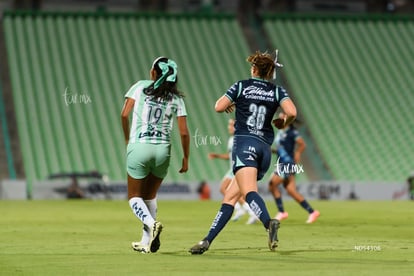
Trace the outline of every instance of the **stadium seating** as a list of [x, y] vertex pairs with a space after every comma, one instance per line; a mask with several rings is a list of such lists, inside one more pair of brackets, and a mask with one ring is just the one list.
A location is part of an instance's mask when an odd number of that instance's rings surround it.
[[46, 178], [53, 173], [75, 171], [79, 172], [95, 170], [105, 173], [113, 180], [125, 179], [124, 141], [120, 121], [120, 113], [126, 92], [132, 84], [138, 80], [148, 78], [152, 61], [162, 54], [176, 60], [179, 66], [179, 87], [185, 93], [190, 131], [193, 137], [196, 133], [205, 138], [196, 145], [192, 136], [190, 169], [187, 175], [178, 174], [181, 164], [181, 148], [178, 133], [174, 133], [171, 168], [166, 180], [171, 182], [209, 180], [220, 180], [228, 168], [228, 161], [209, 161], [206, 154], [211, 151], [224, 152], [227, 146], [227, 121], [230, 115], [216, 114], [214, 110], [214, 102], [236, 80], [249, 74], [245, 58], [250, 52], [235, 18], [226, 16], [211, 17], [173, 16], [114, 14], [102, 16], [95, 14], [58, 14], [54, 13], [32, 14], [5, 14], [4, 22], [12, 85], [26, 175], [29, 181]]
[[[190, 131], [192, 136], [190, 171], [185, 176], [178, 173], [181, 163], [181, 149], [178, 133], [174, 132], [171, 168], [166, 180], [170, 182], [209, 180], [219, 181], [228, 168], [228, 161], [208, 161], [207, 152], [225, 152], [227, 142], [227, 120], [231, 115], [216, 114], [213, 108], [215, 100], [236, 80], [249, 76], [245, 57], [251, 52], [235, 17], [222, 16], [102, 14], [88, 13], [5, 13], [3, 20], [17, 120], [26, 176], [29, 181], [46, 179], [51, 173], [97, 170], [108, 175], [113, 180], [125, 180], [124, 146], [120, 117], [124, 94], [135, 81], [147, 78], [152, 61], [161, 54], [177, 60], [179, 67], [180, 89], [185, 93]], [[280, 49], [280, 59], [289, 89], [294, 96], [301, 116], [334, 178], [338, 180], [403, 180], [412, 169], [414, 127], [413, 66], [414, 21], [409, 18], [386, 18], [308, 17], [265, 17], [265, 28], [274, 46]], [[301, 175], [298, 180], [306, 180], [306, 175]]]
[[381, 17], [280, 17], [268, 16], [265, 21], [265, 28], [275, 47], [280, 48], [280, 61], [286, 65], [283, 69], [303, 117], [322, 155], [329, 167], [335, 179], [368, 181], [372, 180], [393, 181], [397, 180], [404, 181], [413, 167], [414, 148], [412, 142], [414, 135], [414, 96], [414, 79], [411, 74], [414, 70], [414, 53], [411, 46], [414, 42], [414, 18], [396, 17], [389, 18]]

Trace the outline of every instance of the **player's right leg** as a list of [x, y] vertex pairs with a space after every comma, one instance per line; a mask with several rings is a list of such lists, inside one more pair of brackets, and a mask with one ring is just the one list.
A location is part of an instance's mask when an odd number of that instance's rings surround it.
[[[143, 234], [149, 233], [155, 222], [142, 197], [141, 190], [141, 186], [143, 186], [147, 178], [140, 179], [136, 179], [128, 174], [128, 199], [129, 205], [132, 211], [137, 218], [142, 222], [144, 226], [144, 230]], [[150, 253], [150, 248], [149, 244], [151, 237], [150, 233], [147, 239], [143, 237], [140, 242], [132, 242], [131, 245], [134, 250], [143, 253]]]
[[222, 204], [211, 225], [208, 233], [206, 237], [189, 249], [190, 254], [202, 254], [209, 249], [210, 245], [225, 226], [230, 219], [234, 210], [234, 206], [240, 196], [240, 192], [237, 184], [234, 178], [229, 186], [225, 192], [224, 198]]
[[276, 205], [278, 209], [278, 212], [274, 218], [280, 221], [288, 218], [288, 214], [284, 209], [283, 201], [282, 199], [282, 195], [279, 189], [280, 185], [281, 184], [286, 180], [280, 176], [275, 172], [274, 172], [269, 182], [269, 190], [271, 193], [275, 201]]

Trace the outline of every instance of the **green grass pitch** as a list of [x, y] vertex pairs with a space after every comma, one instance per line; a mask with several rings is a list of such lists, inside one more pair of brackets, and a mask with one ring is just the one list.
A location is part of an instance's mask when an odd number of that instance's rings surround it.
[[[130, 242], [140, 238], [141, 226], [130, 210], [127, 201], [0, 201], [0, 275], [195, 275], [263, 275], [359, 275], [414, 275], [414, 201], [311, 201], [312, 205], [321, 211], [321, 216], [316, 223], [310, 225], [304, 224], [308, 214], [294, 201], [286, 201], [285, 205], [290, 217], [282, 223], [279, 233], [279, 246], [276, 252], [270, 252], [267, 247], [267, 234], [261, 224], [245, 225], [246, 217], [237, 222], [230, 222], [204, 255], [192, 255], [187, 252], [190, 247], [204, 237], [220, 205], [218, 201], [158, 201], [159, 220], [163, 222], [164, 229], [161, 235], [161, 249], [155, 254], [143, 254], [134, 252], [130, 247]], [[266, 202], [271, 215], [275, 214], [276, 208], [273, 202]]]

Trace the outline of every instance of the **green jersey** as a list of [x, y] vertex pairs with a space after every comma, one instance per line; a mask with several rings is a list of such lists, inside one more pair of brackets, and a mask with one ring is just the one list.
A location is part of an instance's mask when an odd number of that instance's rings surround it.
[[129, 143], [164, 144], [170, 143], [173, 124], [173, 117], [187, 116], [185, 105], [182, 97], [174, 94], [169, 101], [158, 98], [153, 98], [142, 91], [154, 82], [150, 80], [143, 80], [134, 84], [125, 95], [126, 98], [131, 98], [135, 100], [130, 134]]

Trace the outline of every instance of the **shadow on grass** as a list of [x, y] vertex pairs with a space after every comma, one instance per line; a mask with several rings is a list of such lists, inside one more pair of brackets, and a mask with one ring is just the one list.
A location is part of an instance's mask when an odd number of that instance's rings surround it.
[[[258, 253], [284, 255], [294, 255], [302, 253], [312, 253], [335, 252], [351, 252], [351, 250], [345, 249], [336, 250], [330, 249], [324, 249], [290, 250], [281, 250], [271, 251], [265, 247], [242, 247], [236, 248], [213, 248], [205, 252], [203, 255], [209, 254], [210, 255], [238, 255], [238, 256], [246, 254], [253, 254]], [[184, 255], [182, 254], [192, 255], [188, 252], [189, 248], [184, 250], [164, 252], [159, 252], [159, 254], [168, 255]], [[197, 255], [199, 254], [194, 254]]]

